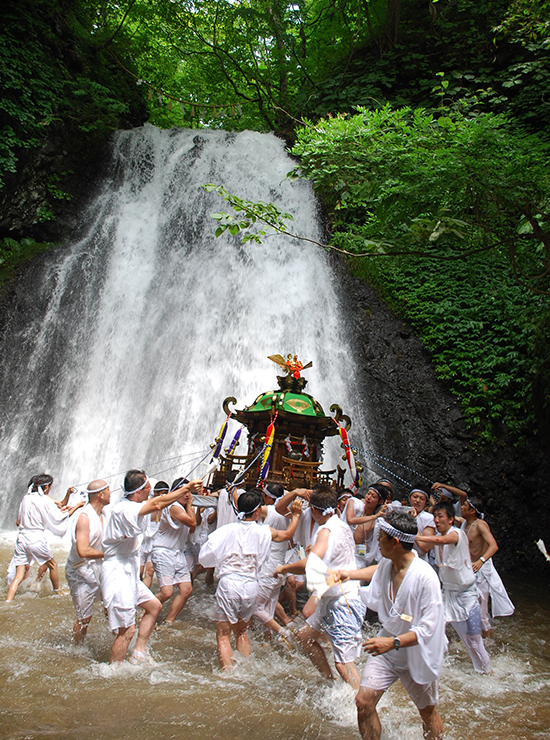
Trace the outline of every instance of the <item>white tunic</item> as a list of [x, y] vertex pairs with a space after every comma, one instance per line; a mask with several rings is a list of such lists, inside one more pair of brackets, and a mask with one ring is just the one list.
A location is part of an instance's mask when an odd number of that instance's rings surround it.
[[[217, 529], [229, 523], [233, 523], [237, 521], [237, 514], [232, 503], [232, 494], [225, 488], [219, 492], [217, 511], [217, 520], [216, 527]], [[244, 489], [237, 489], [237, 497], [244, 492]]]
[[269, 556], [271, 543], [271, 534], [269, 528], [252, 521], [237, 521], [213, 532], [202, 546], [199, 555], [199, 562], [204, 568], [217, 567], [220, 580], [227, 574], [237, 574], [247, 579], [257, 580], [261, 566]]
[[69, 521], [68, 513], [62, 512], [52, 499], [48, 496], [34, 492], [30, 492], [25, 495], [22, 500], [18, 511], [19, 530], [24, 532], [30, 539], [34, 536], [39, 537], [44, 533], [45, 529], [60, 537], [66, 533]]
[[[317, 537], [326, 529], [329, 533], [327, 548], [323, 560], [330, 570], [351, 570], [356, 568], [355, 549], [355, 543], [349, 525], [345, 523], [335, 514], [329, 518], [325, 524], [319, 526]], [[358, 598], [359, 582], [350, 580], [344, 583], [337, 583], [325, 592], [321, 600], [326, 602], [335, 599], [344, 598], [344, 592], [347, 598]]]
[[62, 512], [52, 499], [48, 496], [37, 492], [28, 492], [23, 498], [20, 504], [18, 513], [19, 531], [15, 547], [14, 565], [19, 565], [29, 563], [34, 559], [40, 565], [51, 559], [53, 555], [45, 534], [46, 529], [58, 536], [63, 536], [67, 530], [69, 519], [67, 512]]
[[[432, 527], [436, 532], [433, 515], [426, 511], [421, 511], [416, 517], [417, 526], [419, 535], [422, 535], [427, 527]], [[423, 552], [415, 542], [414, 548], [421, 559], [428, 561], [429, 559], [429, 552]]]
[[430, 565], [416, 556], [406, 572], [395, 599], [392, 600], [390, 593], [392, 561], [383, 557], [369, 586], [361, 588], [361, 596], [367, 607], [377, 612], [383, 627], [382, 633], [386, 636], [397, 636], [411, 630], [415, 632], [419, 644], [403, 649], [411, 677], [417, 684], [428, 684], [439, 678], [447, 642], [445, 635], [445, 623], [440, 585], [437, 576]]
[[139, 515], [144, 503], [131, 501], [124, 497], [115, 505], [105, 528], [103, 546], [104, 556], [102, 568], [102, 581], [103, 601], [109, 613], [110, 628], [114, 631], [119, 627], [127, 627], [133, 622], [135, 606], [153, 597], [152, 593], [142, 585], [139, 576], [139, 551], [143, 535], [147, 527], [147, 518]]
[[477, 600], [477, 590], [475, 584], [475, 576], [471, 562], [468, 539], [465, 532], [453, 526], [449, 531], [458, 533], [458, 540], [456, 544], [435, 545], [436, 555], [436, 561], [439, 568], [439, 575], [443, 587], [446, 622], [458, 622], [467, 620], [471, 610]]
[[90, 585], [94, 585], [99, 587], [101, 578], [101, 559], [95, 558], [84, 558], [79, 555], [76, 542], [76, 527], [81, 516], [86, 515], [89, 521], [89, 544], [91, 548], [101, 551], [102, 547], [104, 522], [93, 507], [89, 503], [79, 511], [72, 524], [71, 529], [71, 546], [67, 560], [66, 567], [67, 579], [74, 578], [85, 581]]
[[183, 550], [189, 538], [189, 527], [181, 521], [174, 519], [171, 515], [172, 507], [179, 507], [185, 512], [185, 507], [178, 501], [173, 504], [163, 509], [157, 532], [154, 534], [152, 544], [154, 548], [162, 547], [173, 550]]

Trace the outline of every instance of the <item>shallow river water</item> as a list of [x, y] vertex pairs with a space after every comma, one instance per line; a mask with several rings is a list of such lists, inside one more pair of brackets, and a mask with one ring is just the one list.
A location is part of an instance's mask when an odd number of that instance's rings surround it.
[[[271, 740], [358, 739], [352, 690], [338, 680], [331, 684], [319, 678], [306, 657], [264, 642], [260, 634], [253, 635], [253, 657], [240, 661], [231, 674], [221, 674], [217, 666], [212, 616], [214, 604], [213, 590], [205, 586], [201, 578], [174, 628], [158, 627], [150, 643], [156, 666], [136, 667], [126, 663], [113, 669], [108, 663], [112, 638], [100, 609], [94, 617], [86, 646], [77, 650], [70, 641], [74, 614], [70, 596], [53, 596], [47, 576], [38, 593], [24, 583], [11, 605], [0, 603], [0, 645], [3, 653], [0, 668], [0, 739], [5, 740], [42, 740], [48, 738], [111, 740], [167, 740], [174, 738], [189, 740]], [[534, 581], [519, 577], [505, 579], [516, 606], [516, 615], [495, 621], [495, 637], [486, 643], [493, 660], [494, 674], [489, 677], [476, 675], [463, 648], [452, 633], [440, 686], [440, 707], [449, 740], [546, 740], [550, 735], [550, 619], [549, 576]], [[380, 711], [383, 727], [382, 740], [421, 740], [422, 734], [416, 711], [399, 684], [394, 686], [381, 700]], [[12, 552], [13, 534], [0, 539], [0, 569], [4, 574]], [[65, 563], [66, 550], [60, 544], [53, 548], [59, 563]], [[365, 635], [375, 630], [368, 625]]]

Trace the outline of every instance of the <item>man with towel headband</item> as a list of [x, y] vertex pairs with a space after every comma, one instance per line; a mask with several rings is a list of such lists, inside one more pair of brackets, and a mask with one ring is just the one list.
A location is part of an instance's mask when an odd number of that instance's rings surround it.
[[94, 602], [100, 597], [101, 579], [101, 560], [103, 556], [102, 546], [104, 523], [103, 508], [109, 504], [111, 494], [109, 485], [103, 480], [95, 480], [88, 485], [86, 491], [88, 502], [77, 516], [71, 531], [71, 548], [66, 562], [65, 571], [77, 617], [73, 630], [75, 644], [81, 644], [85, 638], [89, 624], [92, 618]]
[[368, 607], [378, 613], [382, 628], [377, 637], [368, 639], [365, 644], [370, 656], [363, 671], [360, 688], [356, 697], [359, 728], [363, 740], [379, 740], [382, 731], [376, 707], [384, 692], [399, 679], [418, 709], [423, 723], [424, 737], [430, 740], [437, 740], [443, 736], [443, 724], [437, 709], [439, 680], [446, 644], [444, 614], [440, 586], [437, 576], [428, 563], [420, 559], [413, 549], [417, 528], [414, 517], [398, 509], [388, 513], [380, 522], [379, 542], [382, 559], [379, 565], [339, 574], [342, 579], [372, 580], [368, 586], [361, 589], [361, 597]]
[[102, 576], [103, 599], [108, 615], [110, 629], [116, 636], [111, 653], [110, 663], [124, 661], [135, 630], [136, 607], [141, 606], [145, 612], [140, 622], [137, 640], [130, 661], [137, 663], [147, 660], [146, 645], [161, 609], [161, 603], [140, 579], [140, 565], [139, 554], [142, 538], [148, 524], [148, 514], [161, 510], [170, 505], [187, 492], [200, 493], [202, 489], [202, 480], [195, 480], [167, 494], [149, 498], [151, 485], [145, 471], [133, 469], [126, 473], [123, 488], [123, 498], [115, 505], [105, 529], [103, 545], [104, 554]]

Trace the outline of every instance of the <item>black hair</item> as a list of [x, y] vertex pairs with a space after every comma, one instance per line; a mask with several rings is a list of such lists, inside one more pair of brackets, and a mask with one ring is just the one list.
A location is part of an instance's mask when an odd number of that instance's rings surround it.
[[475, 511], [477, 519], [481, 517], [484, 513], [484, 506], [482, 501], [480, 497], [476, 496], [468, 496], [466, 501]]
[[50, 474], [42, 473], [32, 477], [29, 482], [28, 487], [32, 487], [32, 491], [37, 491], [38, 487], [51, 486], [53, 483], [53, 478]]
[[275, 482], [268, 482], [265, 487], [266, 492], [273, 498], [280, 498], [284, 494], [284, 490], [283, 486], [279, 483]]
[[131, 492], [135, 492], [144, 484], [147, 477], [145, 471], [137, 469], [132, 469], [127, 472], [124, 479], [124, 485], [123, 483], [124, 491], [129, 495], [131, 495]]
[[[406, 534], [412, 534], [416, 535], [418, 532], [418, 528], [416, 518], [409, 513], [400, 511], [399, 508], [392, 510], [385, 515], [385, 520], [396, 529]], [[413, 547], [413, 543], [400, 541], [401, 546], [402, 545], [404, 550], [411, 551]]]
[[189, 480], [183, 477], [177, 477], [173, 482], [170, 488], [171, 492], [189, 483]]
[[232, 484], [235, 480], [239, 474], [240, 471], [236, 470], [232, 470], [226, 474], [226, 482]]
[[263, 500], [263, 491], [259, 488], [255, 488], [249, 491], [246, 491], [239, 496], [237, 502], [237, 508], [239, 513], [244, 513], [248, 515], [255, 511], [262, 502]]
[[313, 490], [310, 499], [310, 504], [315, 508], [322, 510], [333, 507], [336, 510], [338, 503], [338, 496], [334, 488], [327, 484], [317, 484]]
[[167, 491], [169, 490], [169, 486], [167, 482], [163, 481], [159, 481], [155, 484], [154, 489], [154, 491], [160, 491], [164, 490]]
[[[387, 479], [380, 479], [373, 485], [382, 485], [386, 488], [393, 492], [393, 485], [391, 481]], [[369, 487], [373, 487], [375, 486], [371, 486]]]
[[379, 503], [385, 502], [388, 496], [389, 488], [379, 483], [376, 483], [368, 486], [367, 490], [371, 489], [377, 492], [379, 499]]
[[439, 501], [433, 508], [432, 513], [434, 514], [438, 511], [443, 511], [447, 513], [448, 517], [454, 521], [455, 517], [455, 513], [454, 506], [450, 503], [446, 501]]

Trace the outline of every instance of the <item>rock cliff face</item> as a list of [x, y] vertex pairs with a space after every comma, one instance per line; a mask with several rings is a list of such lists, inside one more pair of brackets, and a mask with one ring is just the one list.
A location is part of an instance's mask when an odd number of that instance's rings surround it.
[[[472, 438], [465, 426], [459, 404], [443, 383], [436, 378], [430, 355], [408, 325], [396, 318], [371, 288], [352, 276], [342, 264], [335, 260], [334, 267], [353, 338], [358, 376], [364, 405], [370, 418], [369, 426], [373, 452], [403, 464], [434, 481], [446, 482], [483, 497], [488, 520], [500, 546], [495, 562], [503, 570], [537, 570], [546, 566], [534, 543], [540, 538], [549, 540], [550, 515], [546, 491], [550, 477], [550, 457], [548, 449], [536, 438], [529, 440], [525, 447], [517, 448], [506, 441], [475, 451]], [[416, 486], [424, 489], [427, 481], [396, 464], [381, 461], [385, 466]], [[373, 465], [379, 477], [390, 477]], [[406, 492], [406, 484], [398, 484], [398, 492]], [[367, 483], [377, 475], [365, 476]]]

